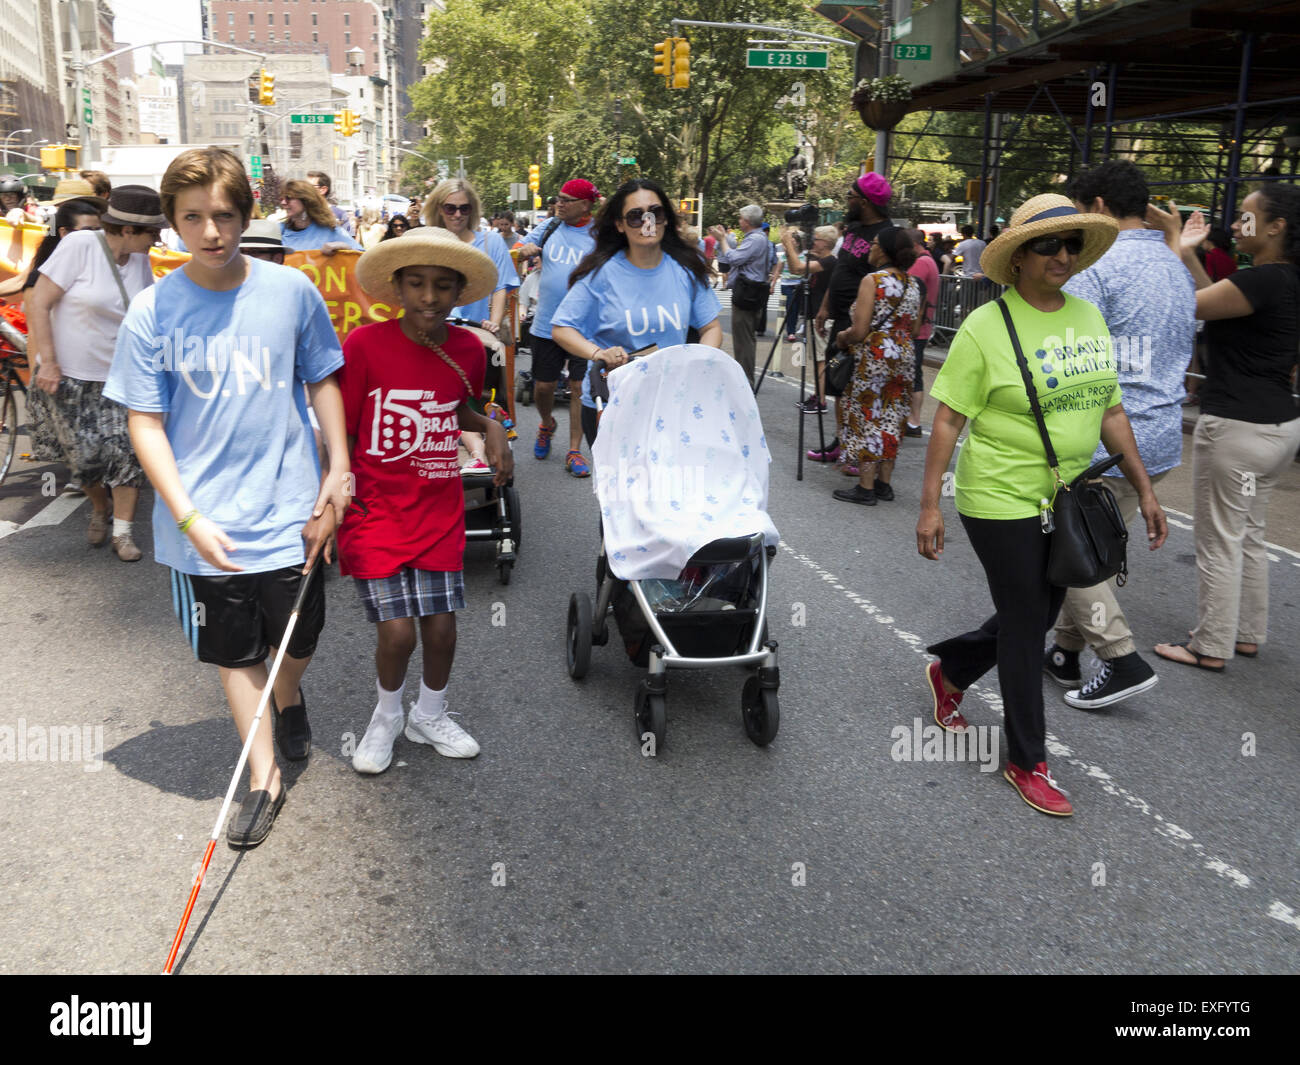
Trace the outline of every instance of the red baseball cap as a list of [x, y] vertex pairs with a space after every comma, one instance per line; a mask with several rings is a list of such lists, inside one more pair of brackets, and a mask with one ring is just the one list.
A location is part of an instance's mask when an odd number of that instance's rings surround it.
[[586, 200], [593, 202], [599, 198], [600, 193], [592, 183], [584, 179], [576, 178], [570, 180], [563, 184], [560, 190], [561, 194], [575, 199]]

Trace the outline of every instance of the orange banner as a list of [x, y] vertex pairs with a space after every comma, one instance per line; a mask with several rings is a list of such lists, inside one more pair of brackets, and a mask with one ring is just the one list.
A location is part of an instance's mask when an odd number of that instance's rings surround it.
[[29, 223], [16, 225], [0, 219], [0, 281], [7, 280], [21, 273], [34, 256], [41, 242], [48, 233], [46, 226]]

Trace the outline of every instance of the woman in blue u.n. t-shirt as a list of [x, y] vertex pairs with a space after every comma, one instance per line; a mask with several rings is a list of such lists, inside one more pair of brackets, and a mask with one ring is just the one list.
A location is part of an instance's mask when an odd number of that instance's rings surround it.
[[718, 299], [709, 284], [709, 274], [701, 253], [681, 239], [672, 203], [657, 184], [647, 179], [634, 179], [621, 186], [597, 216], [594, 227], [595, 248], [572, 272], [569, 290], [552, 318], [552, 340], [573, 355], [591, 361], [583, 383], [582, 427], [589, 445], [596, 437], [597, 412], [590, 385], [591, 370], [597, 362], [616, 367], [626, 362], [628, 353], [654, 344], [662, 348], [685, 343], [688, 328], [699, 329], [701, 344], [720, 348], [722, 339]]

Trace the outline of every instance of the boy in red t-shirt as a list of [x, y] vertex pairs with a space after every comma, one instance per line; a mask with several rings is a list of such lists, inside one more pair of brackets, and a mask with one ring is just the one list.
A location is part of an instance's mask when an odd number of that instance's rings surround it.
[[462, 429], [484, 434], [496, 485], [504, 485], [513, 470], [503, 425], [474, 412], [468, 403], [481, 395], [487, 356], [473, 333], [445, 322], [453, 307], [488, 296], [496, 285], [497, 271], [492, 259], [438, 227], [423, 228], [367, 251], [357, 263], [359, 283], [372, 298], [398, 301], [402, 317], [355, 328], [343, 342], [344, 367], [340, 374], [357, 503], [338, 532], [341, 571], [354, 577], [369, 620], [376, 624], [377, 706], [353, 758], [354, 769], [367, 775], [383, 772], [391, 762], [393, 742], [403, 729], [402, 691], [418, 628], [423, 651], [423, 673], [419, 700], [404, 725], [407, 739], [430, 744], [445, 757], [475, 757], [480, 746], [446, 714], [446, 691], [456, 643], [455, 611], [465, 607], [462, 569], [465, 540], [464, 499], [456, 454]]

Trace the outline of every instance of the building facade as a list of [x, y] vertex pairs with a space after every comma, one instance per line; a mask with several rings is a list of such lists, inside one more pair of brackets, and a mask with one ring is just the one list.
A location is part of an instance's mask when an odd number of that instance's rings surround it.
[[[15, 152], [38, 154], [33, 142], [44, 141], [53, 143], [65, 140], [64, 66], [59, 37], [56, 0], [0, 0], [0, 138], [9, 138], [9, 148]], [[14, 156], [10, 163], [22, 173], [38, 168], [34, 160]]]

